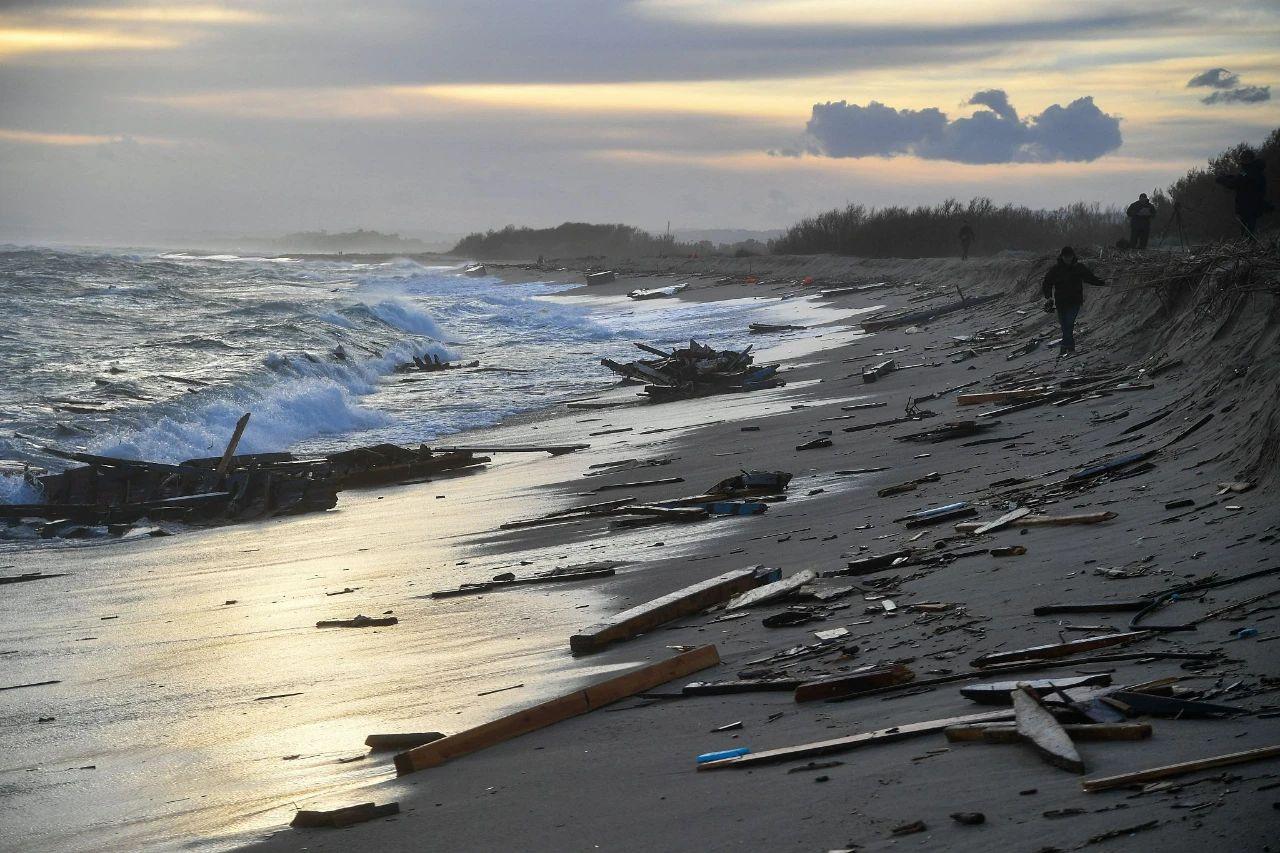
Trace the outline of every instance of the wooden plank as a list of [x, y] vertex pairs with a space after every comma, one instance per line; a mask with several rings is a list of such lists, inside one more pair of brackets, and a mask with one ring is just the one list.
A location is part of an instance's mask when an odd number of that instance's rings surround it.
[[398, 814], [400, 810], [397, 801], [379, 806], [368, 802], [353, 806], [330, 810], [298, 810], [289, 826], [296, 828], [341, 828], [383, 817]]
[[973, 535], [979, 535], [997, 530], [1013, 522], [1030, 515], [1031, 511], [1028, 507], [1020, 507], [1009, 512], [990, 522], [980, 524], [976, 529], [972, 531]]
[[482, 582], [466, 584], [454, 589], [441, 590], [430, 593], [430, 598], [437, 599], [479, 594], [506, 589], [512, 587], [548, 583], [573, 582], [611, 576], [617, 572], [613, 569], [608, 568], [539, 576], [520, 577], [508, 580]]
[[658, 485], [665, 485], [685, 482], [683, 477], [671, 477], [645, 481], [638, 481], [625, 483], [607, 484], [599, 486], [590, 491], [594, 493], [610, 490], [635, 488]]
[[602, 622], [584, 629], [570, 637], [570, 647], [574, 654], [588, 654], [598, 651], [611, 643], [629, 639], [675, 619], [701, 611], [745, 591], [761, 585], [762, 578], [757, 566], [731, 571], [686, 587], [656, 599], [621, 612]]
[[1067, 689], [1090, 686], [1109, 686], [1113, 681], [1108, 673], [1094, 675], [1019, 681], [1009, 681], [972, 685], [960, 688], [960, 693], [963, 697], [981, 704], [1008, 705], [1012, 702], [1011, 694], [1022, 685], [1042, 696], [1060, 689]]
[[229, 468], [237, 446], [247, 426], [252, 413], [245, 413], [237, 422], [229, 442], [215, 469], [216, 474], [220, 477], [225, 476]]
[[688, 696], [717, 695], [725, 695], [754, 692], [792, 691], [802, 683], [801, 679], [787, 678], [776, 678], [774, 679], [747, 679], [718, 682], [695, 682], [685, 685], [682, 689], [682, 694]]
[[493, 453], [532, 453], [545, 452], [555, 456], [589, 448], [590, 444], [580, 443], [582, 444], [538, 446], [527, 445], [505, 446], [439, 446], [430, 448], [432, 452], [447, 453], [463, 452], [476, 454]]
[[[1075, 741], [1089, 742], [1134, 741], [1150, 738], [1153, 727], [1144, 723], [1089, 723], [1085, 724], [1063, 724], [1062, 729]], [[1023, 736], [1018, 732], [1016, 724], [1004, 723], [990, 723], [948, 727], [944, 732], [949, 742], [1016, 743], [1023, 742]]]
[[[1077, 514], [1061, 516], [1025, 515], [1011, 523], [1018, 527], [1051, 526], [1100, 523], [1111, 520], [1117, 517], [1116, 513], [1107, 511], [1096, 513]], [[963, 522], [955, 525], [955, 531], [962, 533], [973, 533], [983, 526], [982, 523], [968, 522]]]
[[1049, 764], [1076, 773], [1083, 773], [1085, 769], [1083, 762], [1070, 737], [1049, 711], [1044, 707], [1035, 691], [1023, 684], [1011, 693], [1014, 707], [1017, 733]]
[[955, 403], [959, 406], [972, 405], [993, 402], [998, 402], [1002, 403], [1019, 401], [1041, 396], [1054, 390], [1049, 388], [1031, 388], [1006, 391], [962, 394], [957, 395]]
[[1081, 781], [1081, 788], [1087, 792], [1096, 792], [1136, 784], [1157, 781], [1196, 772], [1276, 757], [1280, 757], [1280, 744], [1152, 768], [1145, 770]]
[[852, 692], [879, 688], [906, 683], [914, 680], [914, 672], [902, 664], [895, 664], [891, 666], [872, 667], [868, 669], [808, 682], [797, 687], [794, 694], [794, 700], [799, 703], [826, 699]]
[[921, 735], [944, 731], [948, 726], [1013, 719], [1014, 711], [1004, 709], [995, 711], [901, 725], [844, 737], [769, 750], [697, 765], [697, 770], [702, 771], [730, 768], [743, 768], [764, 764], [796, 760], [848, 751], [866, 746], [897, 741]]
[[816, 580], [816, 574], [811, 570], [803, 570], [786, 578], [753, 589], [739, 595], [729, 601], [725, 606], [725, 611], [733, 611], [774, 601], [793, 593], [803, 586]]
[[445, 733], [437, 732], [418, 732], [414, 733], [396, 733], [374, 734], [368, 736], [364, 744], [372, 749], [393, 749], [402, 750], [409, 749], [439, 740], [445, 737]]
[[1035, 646], [1007, 652], [995, 652], [980, 656], [971, 661], [971, 665], [978, 667], [987, 667], [998, 664], [1065, 657], [1080, 652], [1138, 641], [1152, 637], [1157, 632], [1140, 630], [1128, 632], [1093, 636], [1060, 643]]
[[397, 774], [402, 775], [435, 766], [578, 715], [584, 714], [625, 698], [651, 689], [669, 681], [718, 664], [720, 660], [715, 645], [707, 645], [605, 680], [573, 692], [490, 722], [401, 753], [394, 758]]

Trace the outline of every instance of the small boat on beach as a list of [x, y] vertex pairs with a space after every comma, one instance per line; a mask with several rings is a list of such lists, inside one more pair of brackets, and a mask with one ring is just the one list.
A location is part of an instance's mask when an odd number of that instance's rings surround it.
[[588, 286], [613, 282], [617, 279], [615, 272], [611, 270], [588, 272], [585, 276], [585, 281]]

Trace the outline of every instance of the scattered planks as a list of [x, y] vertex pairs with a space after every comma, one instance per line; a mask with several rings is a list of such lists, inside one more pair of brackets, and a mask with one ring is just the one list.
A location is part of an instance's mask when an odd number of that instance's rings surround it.
[[684, 588], [617, 614], [605, 621], [584, 629], [570, 637], [570, 648], [574, 654], [590, 654], [598, 651], [611, 643], [630, 639], [669, 621], [698, 612], [775, 579], [779, 570], [751, 567], [725, 573]]
[[1161, 780], [1196, 772], [1276, 757], [1280, 757], [1280, 744], [1152, 768], [1145, 770], [1081, 781], [1081, 788], [1087, 792], [1094, 792]]
[[888, 666], [878, 666], [805, 683], [798, 686], [794, 693], [794, 700], [799, 703], [828, 699], [839, 695], [903, 684], [914, 680], [915, 676], [914, 672], [901, 663]]
[[1091, 686], [1109, 686], [1112, 682], [1111, 675], [1105, 674], [1015, 682], [998, 682], [966, 686], [960, 689], [960, 693], [963, 697], [980, 704], [1001, 705], [1010, 705], [1012, 701], [1012, 693], [1020, 688], [1024, 688], [1033, 691], [1040, 696], [1060, 690]]
[[[1117, 517], [1117, 513], [1106, 511], [1106, 512], [1090, 513], [1061, 516], [1026, 515], [1007, 523], [1019, 527], [1048, 526], [1058, 526], [1080, 524], [1095, 524], [1111, 520]], [[960, 533], [975, 533], [986, 524], [992, 523], [963, 522], [955, 525], [954, 529]]]
[[1076, 773], [1083, 773], [1085, 769], [1083, 762], [1070, 737], [1048, 709], [1042, 703], [1036, 691], [1021, 683], [1011, 694], [1014, 709], [1017, 734], [1049, 764]]
[[454, 759], [553, 724], [597, 709], [678, 678], [718, 664], [720, 660], [715, 645], [706, 645], [606, 680], [501, 718], [398, 754], [395, 758], [397, 773], [402, 775], [443, 764]]
[[1145, 630], [1093, 636], [1060, 643], [1035, 646], [1006, 652], [994, 652], [979, 656], [971, 661], [972, 666], [983, 668], [1000, 664], [1067, 657], [1076, 653], [1143, 640], [1155, 636], [1157, 632]]
[[776, 749], [708, 762], [697, 765], [697, 771], [748, 767], [763, 764], [803, 759], [847, 751], [866, 746], [903, 740], [916, 736], [940, 732], [951, 726], [975, 723], [1011, 720], [1015, 712], [1003, 709], [994, 711], [902, 725], [844, 737]]
[[296, 828], [341, 828], [396, 814], [400, 811], [398, 802], [393, 802], [379, 806], [370, 801], [358, 805], [331, 810], [298, 810], [289, 826]]

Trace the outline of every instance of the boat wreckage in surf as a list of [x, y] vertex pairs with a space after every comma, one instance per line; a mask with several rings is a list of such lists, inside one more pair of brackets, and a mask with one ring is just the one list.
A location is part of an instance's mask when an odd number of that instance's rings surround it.
[[690, 339], [689, 346], [669, 352], [646, 344], [636, 343], [637, 348], [658, 357], [622, 363], [606, 358], [601, 360], [601, 364], [628, 380], [646, 384], [642, 391], [650, 400], [659, 401], [705, 396], [722, 393], [752, 391], [782, 386], [784, 382], [777, 378], [778, 365], [753, 365], [752, 346], [740, 351], [720, 350]]

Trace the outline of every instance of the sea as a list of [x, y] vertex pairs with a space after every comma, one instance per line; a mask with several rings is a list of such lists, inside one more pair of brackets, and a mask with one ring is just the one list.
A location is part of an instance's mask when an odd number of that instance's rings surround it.
[[[704, 302], [570, 295], [576, 284], [550, 280], [509, 283], [497, 277], [465, 277], [462, 264], [425, 264], [407, 259], [364, 262], [133, 250], [126, 251], [0, 246], [0, 286], [6, 319], [0, 329], [0, 461], [11, 463], [0, 477], [0, 503], [38, 502], [40, 496], [15, 472], [23, 464], [56, 471], [70, 464], [47, 448], [163, 462], [220, 454], [241, 414], [253, 413], [238, 449], [244, 453], [286, 451], [310, 455], [385, 441], [413, 446], [611, 387], [617, 378], [599, 365], [600, 357], [634, 358], [633, 340], [673, 346], [693, 336], [721, 347], [748, 345], [747, 323], [779, 315], [779, 296]], [[448, 381], [397, 374], [395, 368], [417, 356], [480, 363], [480, 368], [449, 375]]]

